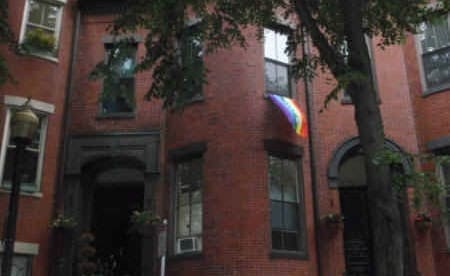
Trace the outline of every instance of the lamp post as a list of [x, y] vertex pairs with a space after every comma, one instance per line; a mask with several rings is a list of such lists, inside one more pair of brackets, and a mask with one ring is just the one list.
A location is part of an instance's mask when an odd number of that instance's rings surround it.
[[14, 158], [11, 193], [10, 193], [8, 213], [7, 214], [5, 231], [3, 237], [4, 250], [3, 254], [1, 270], [1, 276], [10, 276], [11, 274], [14, 245], [16, 234], [16, 225], [19, 202], [19, 198], [23, 160], [23, 155], [26, 146], [30, 144], [37, 128], [39, 124], [39, 120], [35, 113], [28, 107], [25, 107], [24, 109], [16, 111], [11, 119], [11, 131], [10, 135], [13, 142], [16, 146]]

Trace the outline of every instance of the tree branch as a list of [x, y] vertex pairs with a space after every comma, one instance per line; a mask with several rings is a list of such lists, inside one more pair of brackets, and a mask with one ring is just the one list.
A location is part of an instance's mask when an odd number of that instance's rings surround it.
[[345, 73], [345, 65], [338, 56], [334, 48], [330, 45], [329, 41], [323, 33], [319, 28], [318, 22], [313, 18], [310, 7], [308, 5], [307, 0], [292, 0], [293, 5], [298, 16], [301, 22], [304, 26], [311, 37], [314, 45], [319, 51], [321, 57], [325, 62], [335, 77], [339, 76]]

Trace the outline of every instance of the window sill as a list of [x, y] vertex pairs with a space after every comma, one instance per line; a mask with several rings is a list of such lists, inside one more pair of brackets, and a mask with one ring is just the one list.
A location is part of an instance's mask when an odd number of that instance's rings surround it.
[[19, 48], [18, 52], [20, 55], [29, 57], [33, 57], [41, 59], [52, 62], [53, 63], [58, 64], [59, 62], [58, 58], [56, 57], [43, 54], [35, 52], [25, 52], [24, 50], [20, 50]]
[[[38, 198], [42, 198], [43, 196], [44, 195], [40, 192], [35, 192], [21, 191], [20, 194], [22, 196]], [[10, 190], [6, 190], [5, 188], [0, 188], [0, 194], [10, 194], [11, 192]]]
[[198, 252], [180, 253], [169, 257], [169, 261], [178, 261], [196, 259], [202, 259], [203, 257], [202, 251], [201, 253], [200, 251]]
[[135, 117], [135, 113], [133, 112], [119, 112], [117, 113], [102, 114], [102, 113], [97, 114], [96, 118], [97, 120], [110, 119], [134, 119]]
[[353, 102], [350, 96], [350, 95], [347, 94], [347, 95], [343, 92], [344, 95], [343, 96], [340, 101], [341, 104], [344, 105], [353, 105]]
[[272, 250], [270, 253], [270, 258], [273, 259], [290, 259], [307, 260], [308, 258], [308, 256], [306, 252], [294, 251], [276, 250]]
[[289, 99], [293, 99], [295, 98], [291, 95], [283, 95], [275, 93], [264, 92], [264, 99], [269, 99], [269, 95], [276, 95], [288, 98]]
[[198, 94], [194, 96], [189, 100], [187, 100], [185, 104], [188, 105], [193, 104], [199, 102], [203, 102], [204, 100], [203, 94]]
[[425, 98], [431, 95], [439, 93], [446, 92], [450, 91], [450, 83], [442, 85], [441, 86], [430, 89], [425, 89], [422, 95], [423, 98]]

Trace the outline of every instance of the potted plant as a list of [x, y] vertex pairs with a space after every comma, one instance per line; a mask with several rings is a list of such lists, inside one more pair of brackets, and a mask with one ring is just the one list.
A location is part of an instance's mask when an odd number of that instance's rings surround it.
[[43, 30], [39, 28], [35, 28], [27, 31], [24, 41], [21, 46], [24, 51], [31, 52], [36, 52], [40, 53], [51, 54], [54, 52], [56, 43], [55, 38], [52, 33], [47, 33]]
[[339, 224], [343, 222], [344, 220], [344, 216], [338, 213], [328, 213], [328, 214], [324, 216], [323, 220], [328, 224]]
[[65, 216], [62, 214], [58, 214], [55, 219], [52, 220], [49, 225], [50, 228], [61, 229], [73, 229], [77, 224], [75, 218], [69, 216]]
[[421, 212], [417, 214], [414, 221], [416, 226], [419, 231], [423, 232], [430, 228], [432, 224], [432, 220], [431, 216], [426, 213], [422, 212]]
[[327, 213], [322, 219], [324, 222], [327, 228], [334, 231], [337, 231], [337, 229], [341, 228], [342, 223], [344, 220], [344, 216], [338, 213]]
[[97, 265], [94, 260], [95, 259], [96, 251], [95, 247], [91, 244], [94, 242], [95, 238], [93, 234], [88, 232], [84, 232], [80, 237], [78, 245], [78, 263], [77, 261], [79, 276], [94, 276], [97, 269]]
[[134, 210], [131, 215], [130, 220], [132, 224], [131, 228], [132, 232], [133, 230], [138, 232], [142, 234], [145, 233], [147, 228], [157, 223], [161, 220], [159, 216], [155, 215], [152, 211], [146, 210], [141, 211], [137, 210]]

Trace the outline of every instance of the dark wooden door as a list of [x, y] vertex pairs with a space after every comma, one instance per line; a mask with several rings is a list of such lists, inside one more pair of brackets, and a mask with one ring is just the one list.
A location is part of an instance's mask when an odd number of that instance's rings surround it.
[[344, 217], [344, 248], [346, 268], [346, 276], [368, 276], [372, 275], [371, 262], [371, 242], [372, 242], [369, 225], [367, 199], [367, 192], [365, 188], [342, 188], [340, 191], [340, 196], [341, 210]]
[[94, 202], [92, 228], [95, 239], [94, 244], [97, 250], [96, 256], [100, 272], [107, 276], [140, 276], [141, 258], [141, 237], [137, 232], [131, 231], [130, 217], [133, 210], [142, 210], [143, 200], [143, 187], [116, 187], [114, 188], [100, 188], [95, 191], [94, 198]]

